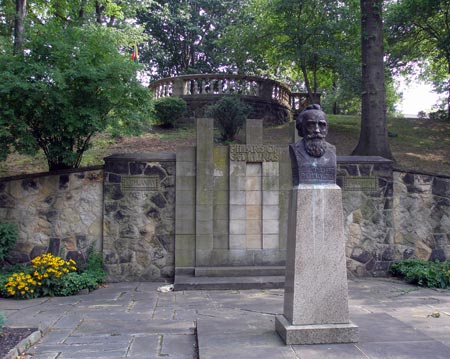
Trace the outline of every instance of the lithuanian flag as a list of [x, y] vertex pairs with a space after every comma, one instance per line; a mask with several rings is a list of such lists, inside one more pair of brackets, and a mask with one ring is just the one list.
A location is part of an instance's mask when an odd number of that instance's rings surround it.
[[138, 61], [139, 63], [139, 57], [137, 44], [135, 44], [134, 47], [131, 57], [132, 60], [137, 63]]

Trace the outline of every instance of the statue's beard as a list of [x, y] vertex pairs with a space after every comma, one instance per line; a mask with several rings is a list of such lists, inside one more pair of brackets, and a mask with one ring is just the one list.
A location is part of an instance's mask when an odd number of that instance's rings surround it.
[[327, 146], [323, 136], [321, 135], [313, 134], [315, 135], [307, 135], [304, 140], [305, 150], [310, 156], [320, 158], [318, 157], [322, 157], [325, 154]]

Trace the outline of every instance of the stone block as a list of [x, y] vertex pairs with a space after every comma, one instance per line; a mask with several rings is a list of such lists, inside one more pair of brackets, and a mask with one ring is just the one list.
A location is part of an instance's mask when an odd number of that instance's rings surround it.
[[208, 235], [213, 233], [213, 222], [209, 220], [205, 221], [203, 221], [197, 218], [196, 225], [196, 231], [197, 235]]
[[195, 190], [177, 190], [176, 193], [176, 205], [189, 205], [194, 206], [195, 204]]
[[229, 203], [229, 197], [230, 193], [229, 191], [225, 191], [219, 190], [213, 192], [213, 203], [217, 205], [228, 205]]
[[230, 191], [234, 191], [238, 190], [239, 191], [243, 191], [247, 189], [247, 177], [239, 176], [231, 176], [229, 180], [229, 185]]
[[195, 214], [195, 207], [192, 205], [186, 205], [178, 204], [176, 207], [176, 220], [189, 220], [193, 222], [194, 222], [196, 217]]
[[182, 250], [181, 249], [176, 251], [175, 262], [175, 266], [178, 267], [191, 267], [195, 266], [195, 264], [196, 254], [194, 249]]
[[227, 205], [222, 205], [214, 204], [213, 209], [213, 218], [219, 220], [226, 220], [228, 221], [230, 214], [229, 206]]
[[354, 323], [340, 324], [330, 324], [308, 325], [291, 325], [284, 316], [276, 316], [275, 329], [287, 345], [325, 344], [351, 343], [358, 342], [359, 337], [358, 332], [358, 328]]
[[228, 233], [224, 234], [218, 234], [215, 230], [213, 237], [213, 243], [214, 249], [228, 249], [229, 247], [229, 237]]
[[246, 191], [230, 191], [229, 193], [230, 197], [229, 200], [230, 205], [245, 205], [246, 203]]
[[423, 241], [419, 240], [416, 243], [415, 252], [415, 256], [419, 259], [426, 261], [428, 261], [432, 253], [432, 249], [426, 245]]
[[229, 231], [230, 234], [238, 234], [236, 235], [242, 234], [246, 235], [246, 220], [245, 220], [239, 219], [241, 220], [230, 220]]
[[280, 175], [279, 168], [279, 162], [263, 162], [262, 167], [262, 176], [267, 177], [277, 177]]
[[195, 162], [182, 162], [177, 160], [177, 164], [176, 169], [177, 176], [195, 176], [196, 174], [196, 169]]
[[232, 249], [242, 249], [246, 248], [246, 235], [244, 234], [234, 235], [236, 234], [230, 234], [229, 237], [229, 248]]
[[246, 248], [253, 249], [258, 249], [262, 248], [262, 239], [261, 234], [247, 234], [246, 239]]
[[197, 204], [196, 209], [195, 207], [196, 218], [201, 221], [211, 221], [213, 218], [213, 207], [210, 205]]
[[[244, 208], [246, 208], [246, 219], [249, 220], [261, 220], [262, 216], [262, 206], [260, 205], [248, 205]], [[245, 213], [243, 217], [240, 218], [245, 218]]]
[[278, 191], [279, 189], [280, 176], [265, 176], [263, 177], [262, 178], [262, 187], [263, 191]]
[[220, 235], [218, 234], [224, 235], [229, 233], [229, 222], [228, 220], [224, 220], [214, 219], [213, 222], [213, 231], [214, 235]]
[[262, 120], [254, 119], [247, 119], [245, 123], [246, 144], [262, 144], [263, 142], [263, 122]]
[[[262, 178], [259, 176], [247, 176], [246, 178], [245, 176], [245, 181], [246, 183], [244, 188], [242, 189], [245, 189], [249, 191], [260, 191], [262, 187]], [[239, 178], [243, 178], [244, 177], [237, 177]]]
[[229, 208], [229, 214], [230, 220], [241, 220], [246, 218], [246, 214], [247, 208], [245, 205], [230, 205]]
[[263, 217], [262, 217], [264, 221], [267, 220], [279, 220], [280, 216], [280, 206], [272, 205], [266, 205], [262, 207], [263, 213]]
[[212, 232], [209, 234], [201, 234], [197, 233], [196, 238], [196, 250], [212, 250], [214, 241], [213, 240], [213, 236]]
[[[245, 173], [246, 176], [261, 176], [262, 172], [262, 167], [261, 163], [247, 163]], [[270, 162], [263, 162], [263, 164], [268, 163]]]
[[246, 234], [249, 235], [261, 235], [262, 231], [261, 221], [259, 220], [253, 220], [247, 219], [246, 222]]
[[264, 220], [263, 223], [263, 234], [279, 234], [279, 221], [277, 220]]
[[263, 194], [263, 202], [262, 202], [264, 206], [269, 205], [279, 205], [279, 191], [264, 191]]
[[196, 177], [189, 176], [177, 175], [176, 180], [176, 188], [177, 192], [180, 191], [194, 191], [195, 193], [196, 183]]
[[194, 234], [196, 233], [195, 229], [196, 225], [195, 221], [191, 220], [176, 220], [175, 227], [176, 234]]
[[229, 168], [230, 174], [230, 178], [234, 176], [246, 176], [246, 169], [247, 165], [245, 161], [230, 161], [230, 170]]
[[275, 249], [279, 248], [279, 235], [275, 234], [263, 234], [263, 248], [266, 249]]
[[227, 146], [214, 146], [214, 148], [213, 159], [217, 169], [224, 170], [227, 168], [229, 160], [229, 147]]
[[246, 205], [261, 205], [262, 201], [262, 192], [260, 191], [246, 191]]
[[226, 176], [217, 176], [215, 173], [213, 180], [214, 185], [213, 189], [214, 191], [219, 190], [229, 190], [229, 178]]

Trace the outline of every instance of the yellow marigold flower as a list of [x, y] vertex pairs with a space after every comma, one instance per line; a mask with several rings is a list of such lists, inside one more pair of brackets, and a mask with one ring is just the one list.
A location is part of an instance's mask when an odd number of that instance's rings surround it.
[[29, 290], [29, 287], [26, 287], [24, 288], [26, 292], [27, 291]]
[[31, 288], [30, 293], [34, 293], [34, 290], [32, 289]]
[[46, 278], [48, 277], [48, 273], [44, 273], [43, 277]]
[[21, 295], [25, 295], [25, 291], [21, 291], [20, 293]]

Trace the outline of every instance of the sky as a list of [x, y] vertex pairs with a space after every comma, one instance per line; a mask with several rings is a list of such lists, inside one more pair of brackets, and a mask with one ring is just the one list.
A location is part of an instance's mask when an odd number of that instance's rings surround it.
[[399, 89], [403, 94], [403, 100], [401, 104], [397, 105], [398, 111], [405, 115], [416, 115], [420, 111], [430, 112], [434, 104], [438, 103], [439, 97], [436, 93], [432, 92], [432, 86], [424, 83], [418, 82], [405, 83], [404, 81], [400, 80], [399, 83]]

